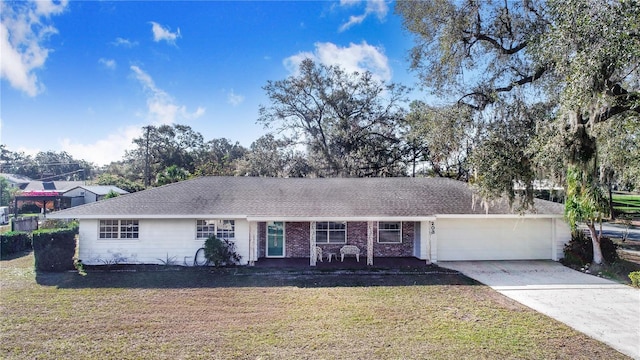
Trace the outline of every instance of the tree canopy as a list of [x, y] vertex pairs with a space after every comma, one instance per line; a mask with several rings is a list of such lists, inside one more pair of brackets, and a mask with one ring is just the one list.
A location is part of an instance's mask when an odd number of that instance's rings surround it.
[[[426, 104], [425, 102], [416, 100], [410, 104], [410, 109], [406, 116], [405, 122], [406, 130], [404, 137], [409, 160], [413, 162], [426, 162], [427, 168], [423, 175], [454, 178], [460, 180], [468, 180], [469, 172], [468, 159], [470, 146], [474, 136], [474, 129], [470, 109], [457, 105], [438, 107]], [[416, 172], [412, 168], [412, 173]]]
[[[640, 5], [637, 0], [599, 1], [594, 0], [544, 1], [525, 0], [519, 1], [428, 0], [420, 2], [400, 1], [396, 7], [406, 29], [415, 35], [415, 45], [411, 54], [411, 66], [417, 73], [424, 88], [450, 102], [464, 105], [475, 111], [473, 118], [476, 131], [470, 164], [474, 176], [470, 179], [485, 197], [507, 196], [525, 208], [533, 204], [532, 184], [535, 180], [552, 179], [571, 182], [574, 199], [568, 200], [567, 210], [575, 220], [592, 224], [602, 213], [600, 191], [604, 178], [640, 185], [634, 171], [624, 171], [624, 165], [637, 162], [626, 155], [633, 155], [637, 145], [629, 147], [630, 154], [618, 150], [637, 141], [640, 112]], [[594, 250], [599, 238], [591, 226]], [[515, 191], [517, 184], [525, 191]]]
[[370, 73], [346, 72], [338, 66], [329, 66], [315, 63], [309, 58], [300, 63], [299, 74], [290, 76], [283, 80], [269, 81], [264, 88], [271, 103], [260, 107], [259, 121], [268, 127], [275, 127], [283, 135], [283, 140], [303, 146], [306, 150], [309, 161], [317, 176], [395, 176], [403, 173], [404, 169], [399, 165], [402, 155], [397, 124], [403, 119], [404, 111], [402, 107], [407, 91], [405, 87], [395, 84], [385, 84], [377, 79]]
[[66, 152], [44, 151], [40, 151], [34, 156], [28, 155], [23, 152], [13, 152], [6, 148], [5, 145], [0, 145], [0, 164], [2, 173], [10, 173], [22, 175], [35, 180], [52, 181], [80, 181], [92, 177], [95, 167], [90, 163], [84, 160], [76, 159]]

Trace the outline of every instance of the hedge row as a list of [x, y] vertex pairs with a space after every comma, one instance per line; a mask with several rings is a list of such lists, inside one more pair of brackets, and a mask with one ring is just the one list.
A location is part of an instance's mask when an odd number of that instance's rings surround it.
[[36, 271], [59, 271], [74, 270], [74, 265], [73, 258], [75, 254], [77, 229], [45, 229], [32, 232], [32, 241], [34, 253]]
[[0, 235], [0, 255], [5, 256], [31, 249], [32, 245], [31, 239], [28, 233], [16, 231], [12, 231]]

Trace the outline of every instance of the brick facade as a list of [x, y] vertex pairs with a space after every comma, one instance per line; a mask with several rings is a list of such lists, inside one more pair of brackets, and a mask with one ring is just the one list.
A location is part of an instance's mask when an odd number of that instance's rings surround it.
[[374, 259], [377, 257], [407, 257], [414, 256], [414, 248], [415, 228], [416, 224], [413, 222], [402, 222], [402, 228], [401, 232], [402, 236], [402, 244], [397, 244], [377, 243], [377, 237], [378, 231], [377, 227], [378, 223], [374, 223]]
[[285, 255], [289, 258], [310, 258], [310, 222], [287, 222], [285, 225]]
[[258, 258], [262, 258], [266, 256], [266, 222], [259, 222], [257, 228], [258, 226], [258, 239], [257, 243], [258, 247]]
[[[310, 222], [287, 222], [285, 225], [285, 256], [288, 258], [308, 258], [310, 255]], [[374, 222], [374, 257], [410, 257], [414, 256], [414, 247], [415, 229], [416, 223], [412, 222], [402, 222], [402, 243], [398, 244], [392, 244], [378, 243], [377, 239], [378, 235], [377, 222]], [[347, 235], [347, 244], [356, 246], [360, 248], [362, 257], [366, 256], [367, 250], [367, 222], [348, 222], [346, 227]], [[258, 225], [258, 253], [259, 258], [266, 256], [266, 223], [261, 221]], [[317, 244], [323, 249], [323, 253], [332, 252], [338, 255], [340, 249], [344, 244]]]

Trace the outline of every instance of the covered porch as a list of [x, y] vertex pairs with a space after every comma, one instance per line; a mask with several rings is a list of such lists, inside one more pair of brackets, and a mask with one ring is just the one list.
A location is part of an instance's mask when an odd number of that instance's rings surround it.
[[42, 210], [45, 215], [49, 204], [53, 210], [56, 211], [70, 207], [71, 199], [61, 194], [60, 192], [48, 190], [43, 190], [41, 191], [24, 191], [20, 193], [20, 195], [15, 196], [13, 208], [14, 212], [14, 218], [18, 217], [21, 203], [29, 202], [37, 204]]
[[333, 269], [352, 268], [386, 267], [393, 268], [418, 265], [423, 267], [431, 263], [430, 248], [431, 241], [435, 241], [435, 218], [422, 218], [330, 219], [250, 219], [249, 264], [259, 266], [300, 266]]
[[[366, 259], [361, 258], [358, 263], [354, 257], [345, 258], [344, 262], [339, 260], [330, 262], [326, 261], [316, 263], [315, 269], [321, 270], [390, 270], [405, 271], [419, 269], [426, 269], [435, 266], [415, 257], [380, 257], [375, 259], [375, 265], [368, 265]], [[308, 269], [310, 265], [309, 258], [261, 258], [254, 262], [254, 266], [257, 268], [300, 269]]]

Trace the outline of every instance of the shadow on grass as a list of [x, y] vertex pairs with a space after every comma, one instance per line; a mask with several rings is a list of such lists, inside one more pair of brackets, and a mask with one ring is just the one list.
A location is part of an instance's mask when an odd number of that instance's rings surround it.
[[282, 269], [230, 268], [217, 269], [203, 268], [169, 268], [162, 270], [153, 270], [87, 271], [86, 276], [75, 272], [54, 273], [36, 272], [36, 280], [39, 285], [54, 286], [64, 289], [96, 288], [166, 289], [189, 288], [216, 288], [283, 287], [315, 288], [322, 287], [352, 287], [397, 286], [452, 285], [475, 285], [479, 283], [459, 273], [433, 266], [429, 271], [402, 272], [384, 271], [347, 271], [341, 270], [329, 271]]

